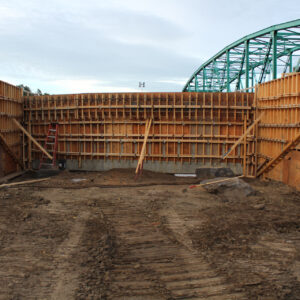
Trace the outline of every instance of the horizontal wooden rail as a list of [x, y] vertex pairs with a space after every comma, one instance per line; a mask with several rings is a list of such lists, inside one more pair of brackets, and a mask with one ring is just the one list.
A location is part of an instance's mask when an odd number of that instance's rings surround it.
[[[81, 159], [111, 159], [136, 160], [141, 152], [143, 147], [146, 119], [152, 119], [152, 123], [147, 141], [145, 160], [157, 160], [158, 162], [193, 163], [213, 166], [220, 163], [220, 158], [240, 136], [243, 132], [244, 118], [253, 121], [253, 106], [254, 94], [250, 93], [131, 93], [117, 94], [111, 93], [109, 94], [91, 94], [57, 95], [25, 97], [25, 118], [26, 126], [31, 129], [32, 135], [37, 141], [42, 142], [46, 136], [48, 124], [54, 122], [59, 124], [58, 154], [60, 158], [66, 158], [80, 161]], [[241, 159], [239, 155], [235, 155], [222, 164], [241, 164]], [[252, 149], [253, 137], [247, 135], [248, 150]], [[40, 159], [38, 153], [32, 148], [32, 159]], [[253, 169], [253, 165], [250, 159], [247, 164]], [[239, 147], [238, 152], [244, 152], [243, 147]]]
[[297, 137], [286, 145], [280, 153], [278, 154], [263, 167], [257, 174], [257, 176], [259, 176], [266, 172], [268, 172], [276, 166], [291, 150], [292, 149], [300, 143], [300, 132]]
[[[287, 76], [263, 83], [257, 86], [255, 98], [256, 98], [256, 105], [257, 113], [266, 112], [258, 127], [257, 137], [257, 176], [263, 175], [275, 180], [281, 181], [293, 185], [299, 188], [296, 183], [300, 181], [300, 175], [297, 169], [298, 162], [297, 157], [298, 157], [296, 149], [300, 149], [299, 145], [293, 147], [293, 143], [297, 138], [300, 128], [300, 73], [292, 73]], [[284, 156], [290, 153], [291, 160], [283, 160]]]
[[[59, 151], [56, 153], [61, 154], [68, 156], [87, 156], [91, 157], [95, 156], [102, 157], [132, 157], [139, 157], [139, 153], [118, 153], [106, 152], [102, 153], [96, 152], [69, 152]], [[209, 159], [220, 159], [220, 155], [184, 155], [172, 154], [168, 153], [168, 158], [176, 158], [202, 159], [202, 158]], [[148, 159], [155, 158], [167, 158], [167, 156], [162, 154], [149, 154], [144, 156], [150, 158]], [[241, 157], [239, 156], [233, 156], [229, 158], [232, 159], [238, 159]], [[39, 152], [39, 150], [34, 149], [31, 151], [35, 152]]]
[[22, 135], [19, 129], [12, 122], [11, 118], [23, 118], [23, 106], [22, 89], [19, 88], [2, 81], [0, 81], [0, 131], [2, 143], [2, 149], [5, 151], [0, 151], [0, 177], [9, 174], [19, 171], [23, 166], [23, 157], [22, 153], [23, 147]]

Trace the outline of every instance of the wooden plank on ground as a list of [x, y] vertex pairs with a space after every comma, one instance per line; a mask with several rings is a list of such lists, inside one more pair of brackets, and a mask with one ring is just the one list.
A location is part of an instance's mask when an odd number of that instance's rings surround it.
[[5, 184], [0, 185], [0, 189], [4, 187], [8, 187], [20, 185], [34, 183], [45, 181], [49, 179], [50, 177], [46, 178], [44, 178], [40, 179], [32, 180], [17, 182], [13, 183]]
[[20, 172], [15, 172], [13, 173], [0, 178], [0, 183], [4, 183], [15, 178], [25, 174], [27, 172], [25, 171], [18, 171]]
[[206, 183], [195, 185], [191, 185], [190, 188], [195, 188], [204, 186], [214, 184], [223, 182], [233, 180], [237, 178], [240, 178], [245, 177], [244, 175], [240, 175], [240, 176], [233, 177], [220, 180], [213, 181]]

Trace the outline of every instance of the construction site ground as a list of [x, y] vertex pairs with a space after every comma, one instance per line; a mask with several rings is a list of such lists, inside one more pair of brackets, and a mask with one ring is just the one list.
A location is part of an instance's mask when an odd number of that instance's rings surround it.
[[[172, 175], [144, 171], [140, 179], [134, 180], [134, 170], [128, 169], [95, 173], [71, 172], [65, 171], [43, 182], [0, 189], [0, 299], [182, 299], [300, 299], [300, 193], [282, 183], [252, 179], [244, 179], [255, 191], [247, 196], [231, 188], [221, 191], [208, 191], [202, 188], [189, 189], [190, 185], [200, 181], [195, 178], [177, 178]], [[27, 174], [17, 180], [32, 179], [33, 174]]]

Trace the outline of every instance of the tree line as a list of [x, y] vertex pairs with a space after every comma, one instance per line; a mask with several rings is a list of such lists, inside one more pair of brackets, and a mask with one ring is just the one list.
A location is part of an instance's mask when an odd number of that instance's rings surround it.
[[37, 89], [34, 93], [31, 88], [25, 85], [21, 84], [16, 86], [23, 89], [23, 95], [26, 96], [31, 96], [36, 95], [40, 96], [45, 95], [49, 95], [48, 93], [44, 93], [39, 89]]

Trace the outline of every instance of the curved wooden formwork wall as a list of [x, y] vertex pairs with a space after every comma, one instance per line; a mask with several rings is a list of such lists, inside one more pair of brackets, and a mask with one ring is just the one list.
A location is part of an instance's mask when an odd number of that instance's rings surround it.
[[[19, 120], [23, 120], [23, 108], [22, 89], [16, 87], [10, 84], [0, 81], [0, 177], [18, 170], [19, 168], [17, 161], [22, 162], [23, 157], [22, 152], [23, 147], [22, 146], [23, 142], [22, 137], [20, 131], [12, 121], [12, 118], [15, 118]], [[15, 159], [13, 158], [15, 155]]]
[[[298, 138], [300, 133], [300, 73], [284, 74], [281, 78], [256, 86], [256, 101], [259, 114], [265, 112], [259, 125], [258, 134], [258, 146], [257, 150], [258, 160], [258, 170], [263, 168], [267, 163], [282, 153], [287, 145]], [[267, 172], [263, 172], [263, 176], [284, 182], [300, 189], [300, 145], [296, 143], [286, 152], [287, 154], [279, 161], [275, 162], [274, 166]]]
[[[221, 157], [244, 132], [245, 120], [250, 124], [253, 120], [253, 94], [248, 93], [103, 93], [101, 94], [85, 94], [38, 96], [25, 97], [25, 121], [29, 131], [42, 145], [45, 140], [48, 127], [51, 122], [59, 124], [58, 158], [66, 158], [71, 168], [96, 169], [115, 167], [135, 167], [140, 153], [144, 138], [145, 126], [147, 119], [153, 119], [147, 143], [145, 168], [168, 172], [190, 171], [196, 167], [228, 165], [240, 171], [241, 167], [244, 148], [241, 144], [227, 160], [221, 161]], [[32, 158], [29, 152], [29, 161], [40, 159], [40, 152], [32, 147]]]

